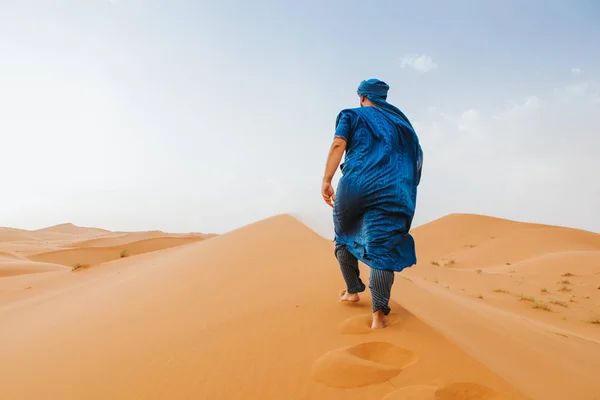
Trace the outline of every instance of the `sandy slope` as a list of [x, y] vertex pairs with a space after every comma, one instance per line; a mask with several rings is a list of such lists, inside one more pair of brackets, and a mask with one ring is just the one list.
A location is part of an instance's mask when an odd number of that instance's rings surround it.
[[463, 297], [436, 284], [423, 281], [409, 281], [401, 280], [396, 287], [397, 298], [407, 309], [416, 314], [424, 321], [472, 355], [534, 399], [574, 399], [591, 400], [600, 398], [600, 384], [597, 378], [600, 367], [600, 343], [593, 337], [557, 328], [553, 325], [540, 323], [533, 317], [525, 317], [518, 313], [507, 312], [483, 301], [479, 302], [471, 298]]
[[420, 264], [402, 274], [413, 283], [403, 280], [395, 291], [403, 304], [493, 368], [534, 398], [547, 399], [600, 399], [600, 384], [596, 377], [600, 367], [600, 326], [591, 322], [600, 322], [600, 235], [580, 230], [521, 223], [486, 217], [455, 214], [415, 229], [413, 233], [418, 243]]
[[29, 288], [30, 296], [0, 307], [0, 314], [0, 342], [0, 398], [121, 399], [304, 399], [403, 399], [410, 398], [451, 400], [466, 399], [524, 399], [513, 386], [394, 302], [390, 328], [378, 332], [367, 329], [371, 310], [367, 295], [359, 306], [338, 303], [336, 295], [342, 284], [331, 244], [291, 218], [283, 216], [270, 219], [206, 241], [111, 262], [102, 267], [64, 275], [64, 281], [57, 277], [42, 293]]

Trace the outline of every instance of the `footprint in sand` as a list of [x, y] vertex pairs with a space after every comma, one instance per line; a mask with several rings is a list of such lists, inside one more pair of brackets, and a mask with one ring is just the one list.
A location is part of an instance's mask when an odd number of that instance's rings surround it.
[[436, 393], [439, 388], [437, 386], [423, 385], [416, 385], [412, 386], [409, 386], [393, 392], [385, 396], [382, 400], [435, 400]]
[[485, 386], [474, 383], [466, 382], [458, 382], [442, 387], [426, 385], [417, 385], [405, 387], [386, 395], [382, 400], [500, 400], [508, 398]]
[[[369, 333], [375, 331], [371, 328], [372, 320], [372, 316], [369, 314], [364, 314], [362, 315], [358, 315], [350, 318], [341, 323], [339, 328], [341, 334], [347, 335], [360, 334], [364, 334]], [[392, 313], [388, 317], [388, 327], [389, 327], [402, 321], [399, 315]]]
[[315, 380], [332, 387], [341, 388], [353, 388], [383, 382], [399, 374], [402, 370], [418, 361], [418, 356], [409, 350], [384, 342], [368, 342], [345, 348], [334, 350], [327, 353], [317, 360], [313, 366], [312, 375]]

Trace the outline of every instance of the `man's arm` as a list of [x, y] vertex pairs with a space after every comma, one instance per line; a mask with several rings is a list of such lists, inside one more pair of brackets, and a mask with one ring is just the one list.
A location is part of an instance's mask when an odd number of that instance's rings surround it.
[[335, 137], [333, 142], [330, 148], [326, 164], [323, 182], [331, 183], [334, 176], [339, 166], [344, 152], [346, 148], [346, 140], [339, 137]]
[[331, 183], [336, 171], [339, 166], [347, 144], [345, 139], [336, 136], [330, 148], [326, 164], [322, 187], [322, 196], [325, 202], [332, 207], [335, 200], [335, 194]]

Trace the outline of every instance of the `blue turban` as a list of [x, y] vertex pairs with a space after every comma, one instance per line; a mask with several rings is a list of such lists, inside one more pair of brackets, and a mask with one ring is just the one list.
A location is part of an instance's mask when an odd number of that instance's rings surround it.
[[412, 129], [412, 126], [407, 118], [401, 110], [386, 101], [387, 99], [387, 94], [390, 88], [388, 84], [378, 79], [369, 79], [361, 82], [357, 91], [358, 95], [367, 97], [370, 101], [378, 107], [386, 110], [394, 114], [404, 120]]

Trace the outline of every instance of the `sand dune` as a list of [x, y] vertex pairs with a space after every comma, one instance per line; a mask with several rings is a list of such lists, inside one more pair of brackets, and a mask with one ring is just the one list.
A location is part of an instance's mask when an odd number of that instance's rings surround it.
[[420, 261], [426, 258], [439, 258], [451, 252], [470, 246], [476, 246], [500, 235], [511, 232], [523, 224], [516, 222], [493, 217], [468, 214], [451, 214], [424, 225], [418, 227], [412, 230], [414, 236], [417, 243], [418, 253], [418, 257]]
[[62, 265], [40, 262], [17, 260], [19, 261], [4, 261], [0, 262], [0, 278], [10, 276], [29, 274], [53, 271], [68, 270], [71, 269]]
[[18, 229], [10, 228], [0, 228], [0, 242], [4, 242], [21, 241], [33, 240], [34, 238], [30, 235], [28, 231]]
[[[484, 399], [595, 399], [600, 392], [596, 376], [600, 366], [600, 335], [597, 327], [583, 317], [600, 309], [600, 289], [596, 235], [585, 232], [470, 215], [453, 215], [415, 229], [421, 263], [396, 276], [389, 327], [375, 332], [369, 328], [370, 300], [367, 291], [359, 304], [339, 303], [336, 293], [344, 286], [330, 243], [289, 216], [274, 217], [209, 240], [104, 262], [102, 268], [92, 268], [81, 274], [52, 272], [0, 278], [0, 325], [0, 371], [0, 398], [123, 399], [136, 398], [269, 399], [368, 400], [429, 399], [445, 400]], [[137, 235], [108, 233], [80, 247], [31, 256], [66, 265], [81, 256], [111, 259], [122, 246], [151, 248], [160, 238], [118, 244]], [[466, 265], [443, 268], [429, 261], [454, 256]], [[552, 311], [534, 307], [544, 295]], [[510, 266], [498, 254], [514, 255]], [[467, 252], [488, 246], [488, 254]], [[535, 291], [534, 301], [521, 298]], [[548, 285], [548, 293], [542, 294], [539, 285]], [[564, 301], [568, 309], [550, 301]], [[570, 292], [558, 291], [566, 285]], [[365, 278], [369, 272], [361, 265]]]
[[109, 233], [109, 231], [104, 229], [97, 228], [83, 227], [77, 226], [71, 223], [66, 223], [44, 228], [35, 231], [33, 232], [40, 233], [55, 233], [73, 235], [99, 235]]
[[215, 236], [216, 235], [196, 234], [177, 234], [167, 233], [160, 231], [149, 231], [145, 232], [129, 232], [125, 233], [117, 232], [109, 234], [96, 238], [72, 243], [69, 247], [77, 247], [81, 248], [90, 247], [102, 247], [119, 246], [147, 239], [168, 237], [183, 238], [188, 238], [197, 237], [198, 240], [207, 239]]
[[496, 218], [461, 214], [454, 214], [415, 229], [413, 233], [418, 244], [418, 252], [419, 264], [436, 263], [447, 267], [458, 268], [462, 267], [471, 268], [483, 265], [507, 265], [541, 255], [567, 251], [600, 250], [600, 234], [580, 230], [544, 225], [514, 222]]
[[133, 256], [147, 252], [151, 252], [204, 240], [197, 236], [189, 236], [187, 237], [162, 237], [140, 240], [133, 242], [127, 242], [118, 246], [96, 247], [89, 247], [69, 249], [31, 255], [29, 258], [35, 261], [59, 264], [72, 267], [78, 265], [89, 266], [103, 263], [125, 257]]
[[[21, 306], [0, 309], [0, 321], [11, 328], [0, 332], [0, 397], [28, 399], [51, 396], [64, 399], [128, 398], [285, 399], [367, 399], [398, 398], [401, 392], [425, 385], [435, 388], [437, 398], [460, 399], [456, 393], [467, 391], [484, 393], [484, 398], [521, 399], [527, 398], [502, 378], [395, 303], [390, 327], [382, 332], [365, 329], [370, 315], [369, 300], [356, 306], [337, 302], [337, 292], [342, 284], [330, 243], [291, 218], [283, 216], [270, 219], [212, 239], [160, 253], [142, 255], [146, 259], [138, 263], [134, 257], [118, 261], [123, 267], [119, 272], [84, 274], [66, 274], [80, 277], [79, 285], [69, 290], [57, 289], [54, 296], [33, 297]], [[36, 385], [29, 385], [31, 376], [36, 376]]]
[[147, 232], [133, 232], [129, 233], [117, 232], [113, 232], [91, 239], [84, 240], [71, 243], [69, 247], [76, 247], [80, 248], [91, 247], [104, 247], [117, 246], [141, 240], [170, 236], [162, 231], [149, 231]]
[[23, 268], [17, 268], [12, 263], [10, 270], [6, 264], [5, 275], [11, 275], [20, 271], [35, 272], [37, 264], [41, 273], [48, 271], [49, 265], [59, 265], [71, 267], [96, 265], [102, 263], [121, 258], [178, 246], [214, 237], [216, 235], [196, 234], [172, 234], [159, 231], [137, 232], [112, 232], [102, 229], [81, 227], [68, 223], [33, 231], [10, 228], [0, 228], [0, 262], [19, 260], [26, 261]]
[[72, 224], [62, 224], [34, 231], [12, 228], [0, 228], [0, 242], [26, 242], [24, 243], [39, 242], [68, 241], [88, 239], [110, 232], [102, 229], [78, 227]]
[[0, 242], [0, 252], [6, 254], [10, 254], [21, 259], [26, 259], [31, 255], [41, 253], [63, 249], [64, 242], [49, 242], [33, 240], [27, 241]]

